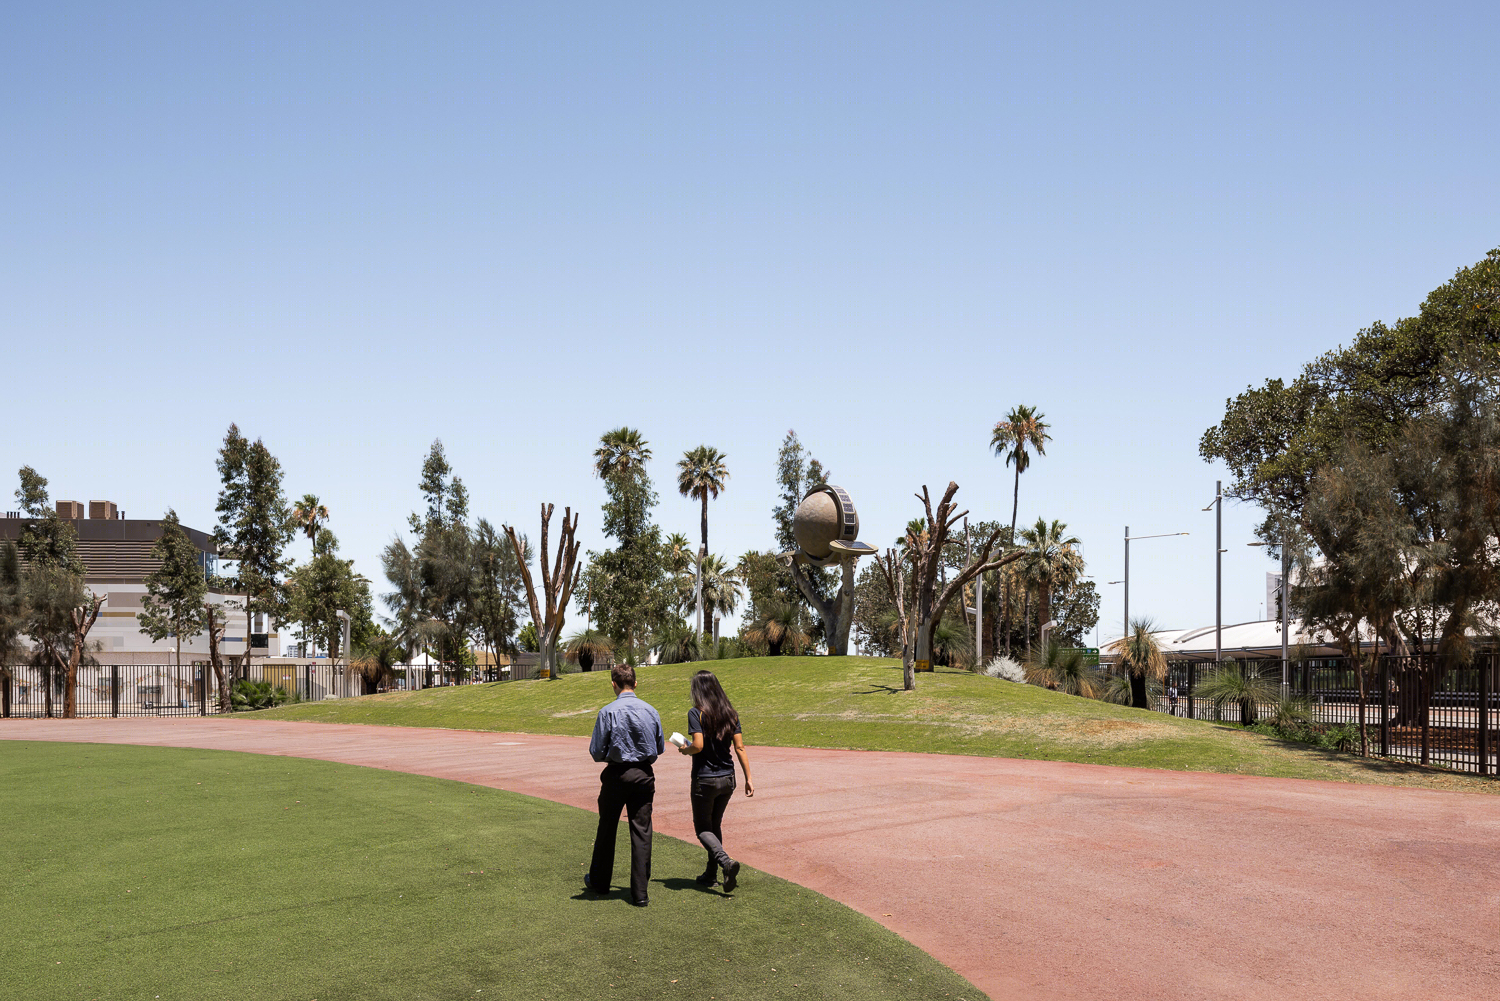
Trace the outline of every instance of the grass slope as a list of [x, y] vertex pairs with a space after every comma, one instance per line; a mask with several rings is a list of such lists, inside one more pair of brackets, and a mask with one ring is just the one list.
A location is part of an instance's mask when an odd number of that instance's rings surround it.
[[76, 744], [5, 742], [0, 759], [7, 812], [0, 847], [6, 878], [0, 885], [0, 996], [21, 999], [265, 999], [269, 1001], [361, 999], [826, 998], [983, 998], [962, 978], [900, 938], [834, 901], [764, 874], [752, 873], [733, 899], [695, 885], [702, 849], [659, 835], [655, 842], [652, 906], [642, 911], [622, 898], [587, 899], [578, 892], [595, 821], [589, 813], [521, 796], [447, 781], [329, 763], [212, 751]]
[[[899, 663], [884, 659], [787, 657], [726, 660], [711, 663], [740, 712], [749, 744], [912, 751], [1009, 757], [1496, 792], [1500, 783], [1407, 765], [1334, 754], [1248, 732], [1238, 726], [1190, 720], [1080, 698], [955, 670], [919, 675], [916, 692], [902, 692]], [[613, 697], [607, 673], [574, 673], [553, 681], [507, 682], [292, 705], [246, 717], [577, 735], [589, 735], [597, 709]], [[702, 664], [650, 666], [640, 669], [639, 693], [658, 708], [668, 729], [686, 730], [689, 678]]]

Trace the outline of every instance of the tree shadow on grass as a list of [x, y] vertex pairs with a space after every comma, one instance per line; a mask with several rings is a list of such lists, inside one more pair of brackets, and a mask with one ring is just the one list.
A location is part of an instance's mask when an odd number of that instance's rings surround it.
[[[1464, 772], [1438, 764], [1423, 765], [1417, 762], [1374, 755], [1360, 757], [1357, 753], [1339, 751], [1285, 737], [1261, 735], [1282, 749], [1296, 751], [1326, 764], [1342, 764], [1356, 771], [1386, 779], [1399, 776], [1426, 779], [1439, 775], [1471, 780], [1475, 783], [1476, 791], [1500, 792], [1500, 784], [1471, 772]], [[1219, 724], [1220, 728], [1243, 733], [1249, 730], [1236, 724]]]
[[851, 694], [857, 695], [888, 694], [900, 694], [905, 689], [887, 685], [872, 684], [872, 687], [867, 691], [854, 690]]

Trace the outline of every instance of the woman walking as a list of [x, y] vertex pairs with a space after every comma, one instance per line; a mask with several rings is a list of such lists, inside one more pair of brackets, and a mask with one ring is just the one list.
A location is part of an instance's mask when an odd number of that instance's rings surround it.
[[708, 855], [706, 871], [696, 879], [701, 885], [711, 886], [716, 882], [717, 870], [723, 869], [723, 891], [731, 894], [736, 887], [740, 863], [731, 858], [723, 849], [721, 825], [723, 816], [736, 787], [733, 755], [738, 757], [744, 775], [745, 795], [754, 796], [754, 788], [738, 715], [713, 672], [704, 670], [696, 673], [691, 682], [692, 707], [688, 715], [688, 728], [692, 742], [680, 748], [680, 753], [692, 755], [691, 800], [695, 830]]

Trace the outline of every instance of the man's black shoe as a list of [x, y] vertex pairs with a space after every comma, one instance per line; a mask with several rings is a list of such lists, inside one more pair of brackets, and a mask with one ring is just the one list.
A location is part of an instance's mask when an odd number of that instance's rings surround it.
[[607, 890], [601, 890], [593, 886], [591, 879], [589, 874], [585, 873], [583, 883], [584, 881], [584, 889], [589, 892], [596, 894], [602, 894], [607, 893]]
[[724, 874], [723, 889], [724, 893], [733, 893], [737, 885], [737, 876], [741, 866], [738, 861], [732, 859], [722, 866]]
[[631, 903], [634, 906], [643, 908], [647, 907], [649, 902], [648, 899], [632, 899]]

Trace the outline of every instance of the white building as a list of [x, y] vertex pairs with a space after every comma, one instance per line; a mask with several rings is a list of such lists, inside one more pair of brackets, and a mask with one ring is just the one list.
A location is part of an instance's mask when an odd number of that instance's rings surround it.
[[[137, 617], [147, 590], [145, 578], [161, 566], [151, 553], [162, 532], [161, 520], [126, 520], [110, 501], [89, 501], [87, 518], [81, 502], [57, 501], [57, 513], [76, 528], [79, 556], [86, 567], [85, 584], [93, 594], [108, 597], [90, 634], [91, 654], [101, 665], [141, 665], [173, 663], [176, 649], [175, 640], [154, 641], [140, 630]], [[280, 656], [281, 637], [268, 627], [266, 617], [257, 613], [255, 624], [247, 623], [244, 611], [226, 607], [227, 627], [219, 649], [228, 664], [237, 665], [246, 653], [248, 641], [255, 659]], [[183, 526], [188, 537], [198, 549], [206, 577], [214, 574], [218, 549], [212, 535]], [[182, 641], [182, 662], [206, 661], [210, 653], [206, 634]], [[30, 520], [11, 512], [0, 521], [0, 540], [17, 541]], [[244, 603], [234, 595], [210, 593], [208, 599], [221, 605]]]

